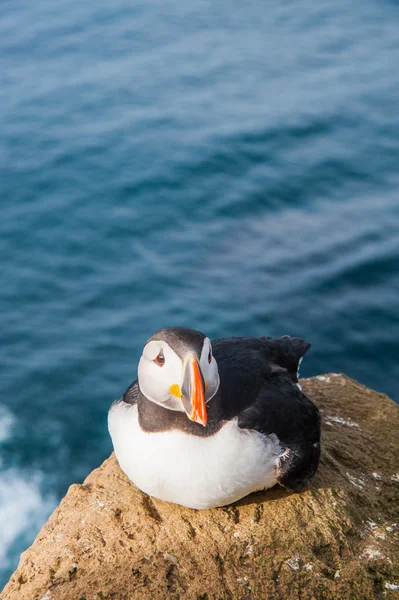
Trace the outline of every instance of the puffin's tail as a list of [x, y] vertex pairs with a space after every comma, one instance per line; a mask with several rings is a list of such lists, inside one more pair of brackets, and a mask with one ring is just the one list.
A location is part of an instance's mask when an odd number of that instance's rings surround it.
[[301, 338], [291, 337], [286, 335], [275, 339], [264, 337], [261, 338], [268, 348], [271, 354], [271, 358], [274, 363], [287, 370], [293, 382], [298, 384], [299, 368], [301, 360], [312, 345]]
[[277, 471], [277, 479], [278, 483], [287, 489], [294, 491], [301, 491], [308, 483], [315, 474], [318, 467], [320, 456], [320, 416], [318, 412], [318, 433], [315, 429], [315, 435], [307, 444], [300, 447], [293, 445], [285, 451], [284, 456], [281, 457]]

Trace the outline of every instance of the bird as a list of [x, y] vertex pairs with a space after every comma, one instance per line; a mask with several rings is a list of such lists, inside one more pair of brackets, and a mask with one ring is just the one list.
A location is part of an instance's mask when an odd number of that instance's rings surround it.
[[183, 327], [166, 327], [153, 334], [145, 344], [138, 366], [138, 377], [127, 389], [123, 396], [112, 404], [108, 416], [108, 426], [118, 464], [131, 481], [143, 492], [158, 499], [198, 510], [226, 506], [254, 492], [270, 488], [277, 484], [295, 492], [302, 490], [316, 473], [320, 455], [320, 414], [315, 404], [304, 394], [298, 381], [298, 370], [301, 360], [311, 345], [299, 337], [234, 337], [211, 340], [199, 331]]

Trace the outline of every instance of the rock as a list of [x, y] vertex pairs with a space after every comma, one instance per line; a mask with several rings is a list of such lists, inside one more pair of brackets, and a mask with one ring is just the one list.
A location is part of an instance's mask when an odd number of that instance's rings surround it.
[[176, 599], [211, 600], [302, 599], [317, 600], [395, 598], [399, 582], [399, 463], [398, 458], [399, 426], [398, 407], [388, 397], [368, 389], [343, 375], [330, 374], [302, 381], [304, 390], [320, 407], [324, 419], [322, 456], [319, 472], [307, 490], [299, 494], [290, 493], [280, 487], [252, 495], [229, 507], [203, 511], [190, 510], [149, 497], [133, 486], [119, 468], [113, 455], [89, 475], [83, 485], [73, 485], [29, 549], [22, 554], [19, 566], [2, 593], [2, 600], [87, 600]]

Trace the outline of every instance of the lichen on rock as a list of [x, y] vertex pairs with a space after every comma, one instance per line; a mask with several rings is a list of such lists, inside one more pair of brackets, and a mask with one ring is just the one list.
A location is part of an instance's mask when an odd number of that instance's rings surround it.
[[132, 485], [120, 469], [113, 455], [87, 477], [83, 485], [73, 485], [29, 549], [22, 554], [19, 566], [0, 596], [2, 600], [131, 600], [141, 599], [244, 600], [316, 600], [396, 598], [399, 582], [399, 424], [398, 407], [388, 398], [365, 387], [343, 375], [330, 374], [301, 381], [304, 391], [319, 407], [324, 418], [320, 470], [307, 490], [295, 495], [279, 487], [249, 496], [231, 506], [211, 510], [195, 511], [148, 497]]

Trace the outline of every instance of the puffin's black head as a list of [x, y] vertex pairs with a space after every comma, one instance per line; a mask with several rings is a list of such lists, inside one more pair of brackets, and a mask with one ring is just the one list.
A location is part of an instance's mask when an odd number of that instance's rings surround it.
[[211, 342], [204, 334], [198, 331], [181, 327], [163, 328], [156, 333], [146, 342], [138, 367], [138, 381], [141, 392], [151, 401], [171, 410], [185, 412], [188, 418], [205, 426], [207, 422], [206, 404], [217, 392], [219, 385], [219, 376], [217, 364], [212, 354]]

